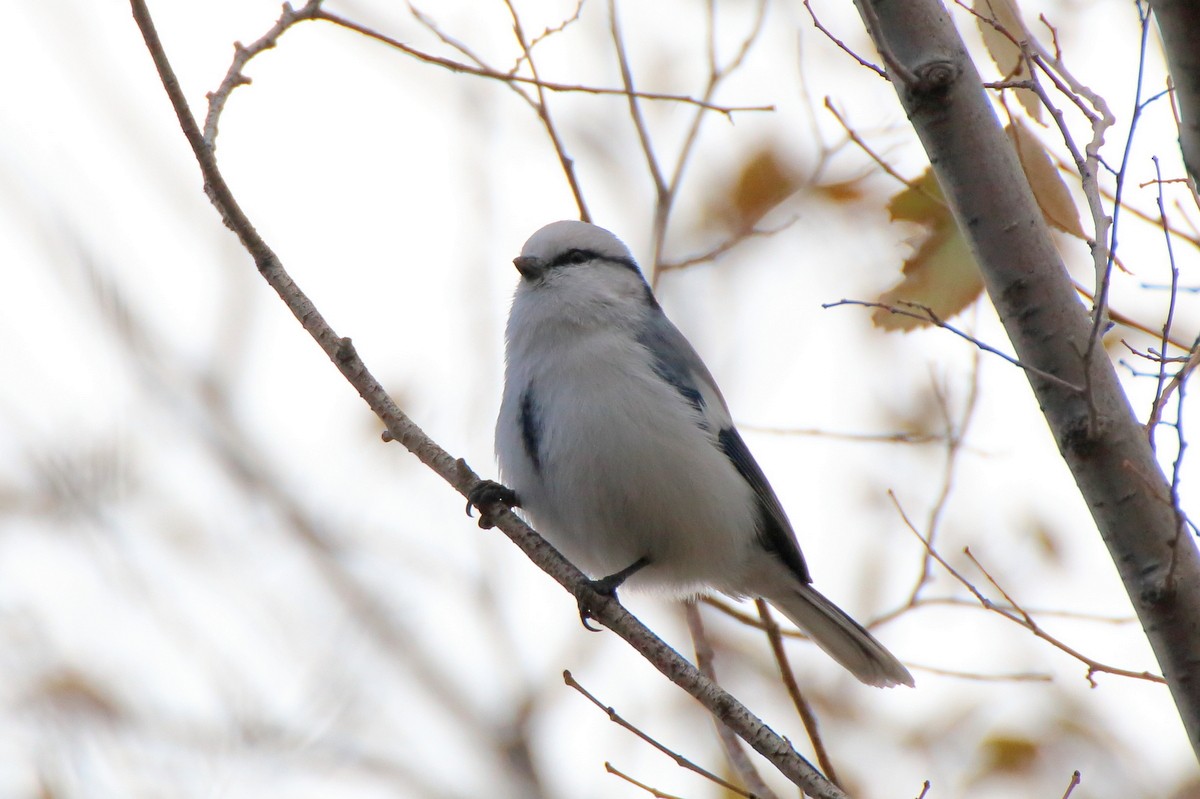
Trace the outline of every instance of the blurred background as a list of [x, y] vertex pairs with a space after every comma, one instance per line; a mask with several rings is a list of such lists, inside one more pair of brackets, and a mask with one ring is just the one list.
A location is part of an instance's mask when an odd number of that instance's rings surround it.
[[[560, 679], [563, 669], [634, 725], [695, 763], [728, 773], [707, 714], [614, 637], [581, 629], [574, 601], [495, 531], [478, 530], [458, 495], [398, 446], [380, 441], [381, 426], [278, 300], [205, 198], [197, 168], [125, 3], [1, 1], [0, 64], [6, 77], [0, 136], [0, 797], [601, 797], [650, 795], [605, 771], [605, 761], [659, 791], [688, 798], [727, 795], [610, 722]], [[859, 797], [940, 797], [1061, 797], [1079, 769], [1078, 797], [1200, 796], [1195, 761], [1165, 685], [1097, 671], [980, 604], [925, 552], [897, 509], [970, 581], [997, 601], [1003, 599], [963, 548], [1053, 637], [1099, 664], [1138, 673], [1158, 670], [1111, 562], [1019, 370], [943, 330], [885, 331], [863, 307], [821, 308], [840, 299], [874, 300], [898, 282], [905, 259], [918, 261], [938, 222], [890, 221], [888, 206], [906, 187], [851, 139], [850, 130], [901, 178], [919, 180], [927, 163], [890, 86], [818, 32], [800, 1], [617, 3], [628, 66], [639, 90], [700, 98], [717, 67], [745, 58], [715, 86], [715, 105], [774, 109], [707, 114], [694, 137], [695, 104], [646, 100], [640, 107], [661, 172], [681, 175], [666, 226], [655, 228], [655, 185], [625, 97], [548, 91], [545, 102], [594, 221], [620, 234], [652, 275], [663, 306], [705, 358], [796, 527], [819, 588], [874, 630], [915, 672], [916, 691], [862, 687], [807, 642], [789, 643], [791, 661], [843, 782]], [[222, 117], [216, 155], [237, 199], [293, 276], [414, 420], [451, 453], [494, 477], [491, 436], [502, 381], [503, 325], [517, 276], [510, 261], [534, 229], [580, 213], [549, 136], [533, 107], [504, 81], [450, 71], [328, 22], [305, 21], [249, 64]], [[621, 87], [608, 5], [600, 1], [328, 2], [326, 9], [437, 57], [525, 71], [513, 17], [533, 47], [540, 78], [572, 86]], [[1161, 189], [1181, 278], [1175, 332], [1186, 343], [1196, 337], [1196, 208], [1184, 185], [1152, 183], [1182, 176], [1170, 102], [1147, 105], [1129, 149], [1124, 213], [1113, 308], [1155, 331], [1169, 304], [1170, 262], [1156, 205]], [[1049, 1], [1021, 9], [1030, 30], [1059, 46], [1074, 76], [1105, 97], [1117, 118], [1101, 153], [1115, 168], [1127, 147], [1139, 68], [1139, 7], [1123, 0]], [[279, 18], [278, 0], [150, 3], [165, 48], [198, 117], [229, 67], [235, 41], [253, 42]], [[722, 683], [810, 758], [812, 751], [762, 634], [707, 605], [702, 609]], [[1106, 340], [1141, 419], [1149, 416], [1158, 368], [1130, 351], [1160, 346], [1155, 337], [1119, 324]], [[678, 602], [630, 593], [624, 603], [684, 654], [693, 650]], [[812, 11], [851, 50], [875, 58], [851, 4], [817, 1]], [[1007, 352], [1010, 347], [986, 297], [954, 316], [955, 325]], [[969, 11], [952, 8], [987, 80], [1000, 80]], [[1093, 283], [1087, 243], [1062, 234], [1061, 253], [1080, 284]], [[1144, 98], [1166, 87], [1155, 32], [1144, 57]], [[1025, 123], [1053, 158], [1070, 159], [1057, 129]], [[1160, 428], [1160, 455], [1169, 471], [1180, 453], [1175, 429]], [[1183, 463], [1179, 488], [1184, 511], [1195, 507], [1194, 469]], [[1080, 143], [1091, 137], [1079, 114], [1067, 116]]]

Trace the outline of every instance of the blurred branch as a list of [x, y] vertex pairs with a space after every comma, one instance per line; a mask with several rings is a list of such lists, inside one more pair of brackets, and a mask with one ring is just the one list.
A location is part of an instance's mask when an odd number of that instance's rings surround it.
[[657, 799], [684, 799], [671, 794], [667, 794], [637, 780], [613, 766], [610, 762], [606, 761], [604, 765], [607, 772], [644, 791], [650, 794]]
[[727, 790], [749, 799], [756, 799], [755, 795], [723, 779], [717, 775], [697, 765], [654, 739], [621, 717], [612, 706], [607, 706], [576, 681], [570, 671], [563, 671], [564, 683], [578, 692], [607, 715], [609, 720], [631, 733], [655, 749], [668, 757], [680, 767], [697, 774]]
[[[977, 406], [980, 378], [980, 352], [977, 348], [972, 354], [972, 362], [970, 386], [960, 419], [956, 421], [951, 418], [947, 399], [934, 383], [934, 392], [945, 426], [945, 456], [941, 487], [928, 515], [925, 538], [932, 547], [937, 534], [940, 522], [954, 485], [954, 478], [963, 442]], [[932, 558], [927, 547], [922, 559], [921, 569], [907, 604], [911, 607], [915, 605], [923, 588], [929, 583], [932, 577]]]
[[755, 605], [768, 640], [783, 683], [803, 724], [812, 745], [818, 761], [828, 778], [835, 783], [841, 783], [820, 734], [818, 720], [810, 705], [803, 695], [796, 680], [784, 647], [780, 627], [774, 619], [766, 602], [760, 598], [755, 600]]
[[[179, 122], [203, 174], [206, 190], [222, 217], [252, 257], [260, 273], [361, 397], [384, 423], [389, 437], [399, 442], [465, 497], [480, 479], [461, 459], [455, 460], [401, 411], [358, 356], [349, 338], [339, 337], [292, 278], [268, 244], [261, 238], [225, 183], [212, 151], [190, 111], [143, 0], [130, 0], [132, 11]], [[490, 518], [530, 559], [589, 608], [594, 619], [617, 633], [673, 682], [679, 685], [771, 762], [782, 774], [813, 796], [833, 799], [845, 796], [747, 708], [707, 678], [624, 609], [614, 598], [596, 592], [591, 581], [510, 511], [501, 509]]]
[[[774, 792], [767, 786], [750, 760], [737, 737], [726, 725], [715, 723], [715, 727], [719, 741], [730, 765], [746, 785], [749, 791], [761, 799], [778, 799]], [[714, 652], [704, 626], [698, 603], [693, 601], [683, 602], [685, 617], [694, 646], [697, 666], [705, 676], [717, 683], [714, 661]]]
[[996, 590], [1000, 592], [1007, 603], [1007, 607], [992, 601], [943, 558], [917, 530], [893, 493], [889, 491], [888, 495], [905, 525], [943, 568], [974, 596], [983, 607], [1023, 627], [1088, 667], [1086, 678], [1094, 688], [1093, 674], [1100, 672], [1160, 683], [1167, 683], [1162, 677], [1144, 671], [1140, 672], [1104, 665], [1072, 648], [1044, 631], [1034, 620], [1030, 613], [1025, 610], [1005, 591], [972, 554], [968, 548], [964, 550], [967, 556], [980, 570]]
[[1150, 0], [1160, 33], [1180, 115], [1179, 141], [1184, 163], [1194, 185], [1200, 182], [1200, 49], [1195, 45], [1200, 39], [1200, 6], [1192, 0]]

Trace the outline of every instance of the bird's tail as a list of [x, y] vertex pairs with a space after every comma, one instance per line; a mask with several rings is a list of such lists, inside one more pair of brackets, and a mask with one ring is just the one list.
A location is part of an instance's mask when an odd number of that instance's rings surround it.
[[766, 598], [794, 623], [809, 635], [818, 646], [861, 681], [871, 686], [888, 687], [899, 685], [915, 686], [913, 677], [900, 661], [866, 630], [832, 602], [809, 585], [793, 585]]

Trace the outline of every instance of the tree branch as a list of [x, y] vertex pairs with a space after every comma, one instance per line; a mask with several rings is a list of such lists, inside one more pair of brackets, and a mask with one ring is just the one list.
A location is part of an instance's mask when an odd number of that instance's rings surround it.
[[[262, 239], [236, 201], [218, 168], [212, 148], [206, 143], [161, 44], [144, 0], [130, 0], [133, 14], [184, 133], [200, 166], [206, 191], [227, 226], [231, 228], [252, 257], [262, 275], [347, 380], [386, 426], [388, 437], [399, 442], [465, 497], [480, 479], [462, 459], [455, 460], [400, 410], [356, 353], [351, 341], [336, 334], [300, 287], [290, 277], [269, 245]], [[783, 739], [740, 702], [711, 681], [628, 612], [614, 598], [595, 592], [590, 581], [511, 511], [503, 510], [490, 519], [538, 566], [589, 607], [592, 618], [619, 635], [674, 683], [684, 689], [810, 796], [826, 799], [844, 799], [845, 794], [821, 775]]]
[[1200, 49], [1195, 45], [1200, 39], [1200, 5], [1192, 0], [1152, 0], [1151, 5], [1161, 36], [1174, 89], [1180, 117], [1180, 145], [1185, 166], [1194, 184], [1200, 183]]
[[[898, 96], [929, 156], [944, 194], [983, 274], [987, 289], [1021, 362], [1058, 445], [1104, 539], [1165, 676], [1194, 750], [1200, 755], [1200, 554], [1193, 539], [1186, 534], [1172, 505], [1170, 489], [1107, 357], [1086, 358], [1091, 324], [1075, 293], [1015, 154], [984, 91], [977, 72], [945, 8], [935, 0], [909, 0], [903, 3], [855, 0], [879, 50], [918, 80], [892, 80]], [[1085, 394], [1067, 389], [1061, 382], [1089, 388]]]

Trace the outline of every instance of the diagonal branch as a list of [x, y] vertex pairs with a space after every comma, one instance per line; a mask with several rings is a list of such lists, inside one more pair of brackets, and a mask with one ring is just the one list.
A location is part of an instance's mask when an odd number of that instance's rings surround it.
[[[1025, 176], [946, 8], [936, 0], [855, 0], [877, 47], [915, 76], [918, 82], [892, 81], [899, 98], [926, 151], [950, 207], [981, 270], [990, 297], [1004, 325], [1049, 426], [1115, 564], [1165, 676], [1194, 750], [1200, 752], [1200, 553], [1172, 504], [1170, 487], [1107, 357], [1091, 357], [1093, 324], [1076, 295]], [[1084, 392], [1068, 389], [1062, 383], [1087, 387]]]
[[[191, 112], [153, 24], [144, 0], [130, 0], [133, 15], [181, 126], [201, 170], [206, 191], [227, 226], [231, 228], [252, 257], [259, 272], [387, 428], [387, 437], [398, 441], [465, 497], [480, 479], [462, 459], [455, 460], [403, 413], [359, 358], [349, 338], [339, 337], [283, 267], [278, 257], [258, 233], [237, 202], [219, 170], [214, 155]], [[844, 799], [845, 794], [826, 779], [782, 738], [737, 700], [718, 686], [625, 610], [613, 597], [597, 593], [588, 579], [511, 511], [500, 511], [491, 520], [538, 566], [590, 608], [593, 619], [614, 631], [675, 684], [681, 687], [773, 764], [786, 777], [813, 797]]]

